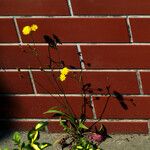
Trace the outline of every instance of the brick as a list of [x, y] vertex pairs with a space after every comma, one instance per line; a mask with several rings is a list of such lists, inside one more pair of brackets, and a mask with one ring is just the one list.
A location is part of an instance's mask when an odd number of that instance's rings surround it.
[[[134, 122], [134, 120], [131, 122], [116, 122], [118, 121], [114, 122], [103, 122], [101, 121], [95, 124], [95, 125], [92, 127], [97, 126], [98, 130], [101, 126], [102, 123], [106, 128], [108, 133], [109, 134], [148, 134], [148, 123], [146, 122]], [[89, 127], [95, 122], [88, 122], [86, 123]]]
[[144, 94], [150, 94], [150, 72], [140, 72], [142, 84]]
[[75, 15], [130, 15], [148, 15], [150, 14], [149, 5], [150, 7], [150, 2], [146, 0], [140, 1], [142, 0], [136, 0], [136, 4], [135, 1], [125, 0], [120, 1], [120, 0], [111, 1], [107, 0], [100, 0], [102, 1], [96, 0], [81, 0], [83, 1], [77, 0], [72, 0], [72, 4], [73, 10]]
[[[99, 122], [94, 125], [94, 128], [96, 125], [98, 129], [102, 123], [107, 129], [108, 134], [148, 134], [148, 126], [147, 122], [134, 122], [134, 119], [133, 122]], [[0, 121], [0, 129], [7, 130], [7, 131], [10, 130], [17, 131], [15, 130], [24, 131], [28, 131], [32, 129], [38, 122], [34, 121], [27, 121], [29, 120], [23, 121], [19, 121], [19, 120], [17, 121]], [[64, 132], [62, 126], [60, 126], [59, 121], [49, 121], [48, 128], [50, 132], [55, 133]], [[94, 122], [86, 122], [86, 124], [89, 128]]]
[[[142, 45], [135, 46], [121, 45], [101, 45], [97, 46], [92, 45], [88, 46], [81, 46], [82, 54], [83, 54], [83, 58], [85, 62], [85, 67], [88, 69], [138, 69], [146, 69], [150, 68], [149, 60], [150, 52], [149, 50], [150, 46]], [[88, 64], [89, 62], [91, 66], [86, 65]]]
[[61, 124], [57, 121], [52, 121], [54, 122], [50, 121], [48, 127], [49, 131], [53, 133], [62, 133], [63, 132], [64, 133], [63, 127], [59, 125]]
[[[67, 19], [59, 18], [51, 18], [45, 19], [43, 18], [35, 19], [31, 18], [33, 19], [17, 19], [19, 26], [20, 31], [22, 31], [22, 28], [27, 25], [38, 24], [39, 28], [33, 35], [34, 38], [36, 42], [44, 42], [43, 37], [44, 33], [50, 35], [54, 33], [55, 34], [63, 41], [61, 42], [129, 42], [128, 32], [127, 27], [126, 20], [122, 18], [119, 19], [115, 18], [87, 18], [71, 18]], [[27, 42], [32, 41], [30, 36], [26, 36], [22, 35], [23, 42]]]
[[[79, 90], [78, 82], [74, 79], [72, 79], [69, 77], [73, 75], [71, 75], [67, 76], [67, 78], [65, 82], [61, 82], [59, 79], [59, 77], [60, 73], [56, 72], [57, 73], [45, 72], [33, 72], [33, 75], [36, 87], [38, 93], [44, 93], [59, 94], [57, 93], [61, 94], [62, 93], [62, 89], [61, 91], [59, 87], [58, 85], [59, 85], [63, 86], [63, 90], [66, 94], [69, 93], [80, 93], [80, 88]], [[56, 80], [58, 82], [55, 82], [55, 78]]]
[[[150, 113], [149, 108], [150, 103], [149, 99], [150, 97], [128, 97], [122, 96], [118, 94], [118, 96], [116, 97], [109, 97], [111, 98], [104, 97], [100, 97], [94, 98], [94, 104], [96, 112], [98, 118], [101, 118], [100, 116], [102, 116], [102, 118], [113, 119], [147, 119], [150, 117]], [[104, 109], [105, 108], [105, 110], [103, 114], [102, 113]], [[106, 106], [106, 108], [104, 107]]]
[[6, 16], [8, 15], [12, 16], [17, 16], [24, 15], [22, 16], [30, 15], [28, 16], [37, 15], [41, 16], [44, 15], [69, 15], [69, 11], [67, 5], [67, 1], [65, 0], [43, 0], [45, 1], [40, 0], [36, 0], [20, 1], [14, 0], [13, 2], [10, 0], [5, 1], [1, 0], [0, 1], [1, 5], [0, 6], [0, 15]]
[[12, 121], [5, 121], [7, 120], [3, 121], [5, 120], [2, 121], [1, 119], [0, 124], [0, 129], [1, 131], [5, 131], [6, 129], [7, 133], [9, 131], [17, 131], [15, 130], [19, 131], [17, 130], [22, 131], [27, 131], [28, 129], [28, 131], [32, 129], [35, 125], [37, 122], [33, 121], [27, 121], [29, 120], [25, 121], [20, 121], [18, 120], [14, 121], [10, 120]]
[[[7, 135], [8, 133], [8, 131], [14, 132], [15, 131], [28, 131], [32, 129], [38, 122], [39, 122], [41, 121], [36, 121], [32, 120], [34, 121], [30, 120], [30, 122], [27, 118], [25, 121], [25, 119], [23, 120], [17, 120], [13, 121], [15, 120], [6, 121], [6, 120], [4, 121], [0, 120], [0, 130], [5, 132], [3, 133]], [[64, 132], [62, 127], [59, 122], [60, 121], [49, 121], [48, 124], [48, 130], [52, 133]]]
[[133, 18], [131, 19], [130, 20], [131, 26], [133, 37], [133, 41], [136, 42], [150, 42], [150, 28], [149, 30], [150, 22], [150, 18]]
[[[121, 93], [131, 94], [134, 93], [139, 93], [138, 91], [138, 87], [136, 79], [135, 73], [131, 72], [88, 72], [90, 73], [85, 73], [84, 78], [84, 83], [91, 83], [91, 89], [93, 89], [94, 93], [108, 94], [108, 91], [106, 89], [107, 86], [110, 86], [110, 93], [113, 93], [113, 91], [117, 91]], [[97, 91], [98, 87], [99, 88], [103, 90], [100, 92]]]
[[33, 93], [32, 86], [30, 81], [29, 74], [26, 72], [0, 72], [0, 93], [2, 94], [6, 94], [6, 93], [8, 94], [12, 93], [14, 94], [25, 93], [29, 94], [27, 93]]
[[[0, 46], [0, 66], [3, 68], [44, 68], [49, 68], [49, 63], [48, 46], [36, 46], [36, 51], [32, 50], [27, 46], [21, 46], [23, 47], [15, 46]], [[59, 46], [57, 51], [53, 49], [49, 52], [51, 53], [51, 57], [55, 60], [54, 61], [58, 62], [60, 61], [59, 58], [64, 61], [64, 62], [67, 67], [73, 66], [76, 68], [80, 68], [79, 56], [78, 56], [76, 48], [72, 46]], [[59, 65], [55, 63], [53, 66], [53, 68], [60, 68], [60, 65]], [[20, 59], [15, 59], [18, 58]], [[32, 48], [34, 48], [33, 46]]]
[[[65, 100], [64, 101], [64, 96], [62, 97], [54, 97], [48, 96], [50, 97], [34, 96], [22, 96], [2, 97], [1, 95], [0, 100], [0, 119], [13, 118], [52, 118], [52, 114], [42, 114], [47, 111], [52, 107], [55, 106], [64, 106]], [[80, 97], [67, 97], [68, 103], [71, 107], [73, 111], [77, 117], [80, 117], [81, 113], [81, 108], [83, 99]], [[87, 107], [87, 118], [92, 118], [93, 116], [91, 108]], [[61, 108], [61, 110], [66, 111], [67, 111], [66, 108]], [[68, 104], [67, 107], [68, 109]], [[57, 118], [59, 117], [54, 117]]]
[[[139, 93], [138, 86], [136, 78], [136, 74], [133, 72], [85, 72], [82, 74], [83, 78], [83, 84], [88, 86], [90, 84], [89, 90], [93, 93], [108, 94], [108, 91], [106, 90], [106, 86], [110, 86], [110, 93], [113, 93], [113, 91], [117, 91], [123, 94], [137, 94]], [[33, 75], [35, 83], [38, 93], [62, 93], [58, 88], [56, 82], [55, 82], [51, 72], [33, 72]], [[82, 86], [81, 82], [79, 82], [80, 75], [78, 71], [78, 73], [70, 72], [67, 77], [65, 81], [63, 82], [60, 81], [59, 78], [60, 73], [56, 72], [54, 75], [57, 82], [63, 86], [63, 89], [66, 94], [77, 94], [81, 93]], [[103, 89], [99, 92], [98, 88]], [[88, 92], [87, 92], [85, 93], [90, 93]]]
[[0, 19], [1, 30], [0, 43], [5, 42], [5, 43], [10, 42], [18, 42], [17, 34], [16, 31], [15, 26], [13, 20], [14, 19]]

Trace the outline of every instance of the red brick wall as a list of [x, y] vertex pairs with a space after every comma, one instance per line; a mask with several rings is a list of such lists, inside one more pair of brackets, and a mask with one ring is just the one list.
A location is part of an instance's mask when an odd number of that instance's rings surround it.
[[[43, 113], [51, 107], [58, 104], [57, 100], [48, 93], [54, 94], [61, 101], [58, 95], [58, 91], [54, 87], [56, 86], [52, 79], [51, 69], [48, 69], [48, 61], [47, 45], [42, 38], [44, 34], [50, 35], [54, 33], [62, 40], [63, 45], [58, 47], [60, 53], [60, 57], [64, 60], [66, 66], [74, 66], [77, 68], [70, 71], [79, 73], [83, 68], [83, 75], [85, 83], [91, 83], [94, 90], [94, 94], [88, 96], [93, 106], [93, 110], [87, 109], [88, 124], [94, 122], [100, 117], [102, 117], [102, 122], [108, 129], [109, 133], [149, 133], [150, 105], [150, 42], [150, 1], [146, 0], [135, 0], [137, 1], [126, 0], [39, 0], [17, 1], [7, 0], [8, 1], [0, 0], [0, 83], [0, 118], [1, 126], [5, 125], [9, 128], [20, 129], [28, 129], [36, 122], [43, 120], [47, 120], [50, 122], [49, 131], [63, 131], [58, 125], [58, 119], [53, 119]], [[73, 108], [78, 117], [80, 113], [80, 108], [82, 100], [78, 83], [68, 77], [67, 80], [62, 83], [69, 102]], [[22, 30], [23, 26], [36, 24], [40, 27], [33, 35], [38, 53], [38, 57], [42, 63], [38, 62], [36, 57], [32, 54], [26, 43], [31, 43], [31, 37], [22, 34]], [[103, 94], [107, 94], [106, 87], [110, 85], [110, 92], [113, 96], [108, 99], [108, 95], [104, 96]], [[52, 50], [52, 56], [57, 59], [56, 53]], [[56, 66], [55, 74], [58, 75], [59, 71]], [[101, 88], [102, 92], [98, 92], [97, 88]], [[41, 68], [45, 69], [45, 72], [41, 71]], [[18, 73], [18, 67], [20, 70]]]

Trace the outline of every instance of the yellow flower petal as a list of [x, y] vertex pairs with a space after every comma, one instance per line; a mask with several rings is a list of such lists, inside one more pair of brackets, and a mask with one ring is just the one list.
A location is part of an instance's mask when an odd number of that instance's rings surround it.
[[66, 67], [64, 67], [64, 68], [60, 70], [61, 74], [67, 75], [68, 74], [70, 70]]
[[60, 78], [61, 81], [64, 81], [66, 78], [67, 77], [63, 74], [61, 74], [59, 78]]
[[31, 27], [32, 32], [33, 31], [36, 31], [38, 28], [39, 27], [35, 24], [34, 23]]
[[22, 32], [25, 36], [26, 35], [30, 34], [31, 31], [31, 27], [30, 26], [26, 26], [24, 27], [23, 28]]

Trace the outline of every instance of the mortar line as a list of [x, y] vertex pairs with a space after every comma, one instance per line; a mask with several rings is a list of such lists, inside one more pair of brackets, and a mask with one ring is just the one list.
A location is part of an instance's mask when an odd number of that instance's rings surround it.
[[67, 0], [69, 9], [69, 11], [72, 18], [74, 15], [72, 6], [71, 1], [72, 0]]
[[18, 44], [22, 45], [23, 41], [22, 43], [22, 40], [20, 32], [17, 21], [15, 17], [13, 17], [14, 22], [16, 29], [16, 30], [18, 37], [20, 43]]
[[[125, 15], [80, 15], [66, 16], [61, 15], [57, 16], [48, 15], [38, 16], [32, 16], [34, 15], [30, 16], [31, 15], [26, 16], [22, 15], [24, 16], [18, 16], [12, 15], [14, 16], [10, 15], [12, 16], [9, 15], [5, 16], [0, 16], [0, 20], [2, 18], [14, 18], [12, 17], [19, 18], [126, 18], [126, 16], [129, 16], [131, 18], [150, 18], [150, 15], [132, 15], [129, 14]], [[67, 0], [67, 3], [68, 1], [70, 6], [70, 0]]]
[[142, 95], [144, 94], [143, 89], [141, 77], [140, 73], [137, 69], [136, 73], [138, 85], [141, 96]]
[[93, 100], [93, 98], [94, 97], [90, 96], [91, 106], [92, 106], [93, 118], [96, 119], [97, 119], [97, 117], [95, 107]]
[[130, 43], [133, 43], [133, 36], [131, 26], [129, 17], [127, 16], [126, 20], [128, 28], [128, 32], [130, 39]]
[[33, 71], [29, 70], [29, 74], [32, 85], [32, 87], [35, 95], [36, 93], [37, 95], [37, 92], [35, 84], [33, 77], [32, 72]]
[[[101, 119], [100, 122], [148, 122], [148, 119]], [[87, 121], [92, 122], [99, 121], [99, 119], [87, 119]]]
[[24, 122], [25, 121], [31, 122], [36, 121], [34, 122], [47, 121], [57, 121], [58, 120], [59, 122], [59, 119], [47, 119], [39, 118], [41, 119], [31, 118], [33, 119], [29, 118], [16, 118], [6, 119], [2, 118], [1, 120], [0, 118], [0, 121], [15, 121], [13, 122], [18, 121]]
[[[131, 73], [129, 72], [134, 72], [136, 73], [137, 71], [142, 72], [150, 72], [150, 69], [70, 69], [71, 72], [82, 72], [80, 71], [85, 72], [127, 72]], [[18, 72], [18, 69], [10, 69], [0, 68], [0, 72]], [[27, 72], [31, 70], [32, 71], [37, 72], [41, 72], [41, 69], [20, 69], [20, 72]], [[54, 70], [48, 69], [43, 69], [43, 71], [48, 72], [55, 71], [53, 72], [58, 72], [61, 70], [59, 69], [52, 69]]]
[[[33, 122], [33, 121], [37, 122], [44, 121], [53, 121], [51, 122], [59, 121], [59, 119], [47, 119], [39, 118], [41, 119], [31, 118], [33, 119], [29, 118], [15, 118], [7, 119], [4, 118], [0, 119], [0, 121], [20, 121], [25, 122], [23, 121]], [[101, 119], [100, 123], [101, 122], [148, 122], [148, 119]], [[87, 122], [94, 122], [98, 121], [98, 119], [86, 119]]]
[[80, 62], [82, 70], [85, 69], [85, 66], [83, 57], [80, 45], [78, 44], [77, 43], [77, 48], [79, 55]]
[[[141, 72], [150, 72], [150, 69], [70, 69], [71, 72], [82, 72], [80, 71], [85, 72], [130, 72], [128, 73], [132, 72], [136, 72], [137, 70]], [[0, 68], [0, 72], [18, 72], [18, 69], [10, 69]], [[41, 69], [20, 69], [20, 72], [27, 72], [31, 70], [32, 71], [37, 72], [41, 72]], [[54, 70], [48, 69], [43, 69], [43, 71], [48, 72], [55, 71], [53, 72], [58, 72], [61, 70], [59, 69], [52, 69]]]
[[131, 18], [150, 18], [150, 15], [127, 15]]
[[117, 16], [111, 15], [94, 15], [96, 16], [90, 15], [74, 15], [72, 6], [71, 1], [72, 0], [67, 0], [68, 5], [70, 14], [70, 17], [69, 15], [67, 16], [49, 16], [51, 15], [47, 16], [49, 15], [45, 16], [0, 16], [0, 19], [7, 18], [12, 18], [14, 17], [18, 19], [21, 18], [29, 19], [31, 18], [35, 19], [40, 18], [46, 19], [47, 18], [60, 18], [65, 19], [80, 18], [126, 18], [126, 17], [124, 14], [123, 16], [119, 15], [121, 16], [117, 15], [119, 16], [115, 15]]
[[[150, 46], [150, 42], [148, 43], [136, 43], [138, 42], [130, 43], [116, 43], [118, 42], [114, 43], [110, 43], [104, 42], [106, 43], [94, 42], [87, 42], [89, 43], [84, 42], [80, 43], [81, 42], [77, 42], [73, 43], [63, 43], [63, 46], [61, 47], [66, 46], [76, 46], [78, 44], [82, 46], [103, 46], [101, 45], [108, 46], [112, 46], [110, 45], [115, 46], [129, 46], [133, 45], [132, 46], [134, 45], [143, 46], [141, 45], [146, 46], [144, 45]], [[34, 43], [36, 44], [32, 43], [22, 43], [22, 46], [27, 46], [25, 45], [30, 44], [32, 47], [33, 45], [40, 46], [47, 46], [47, 44], [45, 43]], [[0, 46], [16, 46], [20, 45], [20, 43], [0, 43]], [[60, 47], [62, 46], [58, 44]]]
[[[6, 96], [13, 97], [25, 97], [30, 96], [28, 97], [33, 97], [36, 95], [34, 94], [30, 94], [26, 93], [28, 94], [0, 94], [0, 96], [6, 97], [4, 96], [8, 97]], [[37, 97], [58, 97], [62, 96], [62, 97], [65, 95], [61, 94], [36, 94]], [[150, 97], [150, 94], [143, 94], [145, 95], [137, 94], [122, 94], [122, 96], [127, 97]], [[65, 94], [67, 98], [68, 97], [81, 97], [84, 95], [80, 94]], [[107, 94], [92, 94], [93, 98], [94, 96], [99, 97], [108, 97], [111, 95]], [[92, 95], [90, 94], [86, 94], [86, 97], [90, 97]], [[112, 97], [116, 97], [116, 95], [112, 94]]]

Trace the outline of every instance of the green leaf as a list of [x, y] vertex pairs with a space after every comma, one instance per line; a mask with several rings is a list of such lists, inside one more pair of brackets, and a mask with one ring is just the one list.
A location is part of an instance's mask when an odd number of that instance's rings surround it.
[[71, 122], [70, 123], [74, 124], [75, 127], [77, 125], [77, 121], [78, 121], [74, 116], [70, 115], [67, 120]]
[[50, 146], [52, 145], [50, 143], [43, 143], [38, 146], [42, 149], [48, 148], [46, 147]]
[[101, 134], [104, 133], [105, 129], [103, 123], [98, 131], [100, 135]]
[[76, 130], [78, 126], [77, 121], [76, 123], [77, 119], [73, 116], [71, 115], [68, 117], [67, 115], [66, 121], [67, 119], [70, 123], [72, 128], [74, 128]]
[[41, 150], [40, 146], [39, 148], [39, 143], [31, 143], [30, 145], [33, 149], [34, 150]]
[[39, 139], [39, 131], [35, 130], [31, 130], [30, 132], [29, 130], [28, 136], [28, 140], [34, 142]]
[[[8, 149], [10, 148], [6, 147], [2, 150], [10, 150]], [[1, 150], [1, 149], [0, 148], [0, 150]]]
[[48, 126], [48, 122], [40, 122], [35, 126], [35, 130], [41, 131], [39, 130], [43, 129], [47, 124]]
[[48, 111], [44, 112], [44, 114], [51, 113], [55, 113], [60, 115], [61, 116], [65, 116], [66, 114], [61, 111], [53, 109], [49, 109]]
[[80, 118], [81, 120], [81, 122], [85, 122], [86, 120], [86, 115], [85, 114], [81, 114]]
[[62, 106], [54, 106], [49, 109], [57, 110], [58, 108], [62, 108]]
[[21, 148], [24, 148], [25, 147], [25, 143], [24, 142], [21, 144]]
[[20, 144], [21, 138], [21, 136], [19, 132], [15, 132], [13, 135], [12, 139], [17, 145]]
[[79, 128], [84, 129], [88, 129], [88, 127], [86, 127], [81, 121], [79, 124]]
[[[23, 147], [27, 150], [33, 150], [33, 148], [29, 145], [31, 144], [28, 144]], [[23, 150], [24, 150], [24, 149], [23, 148]]]
[[67, 124], [67, 120], [62, 120], [60, 117], [60, 125], [63, 126], [64, 130], [68, 130], [69, 129]]
[[109, 135], [107, 135], [107, 138], [113, 138]]

